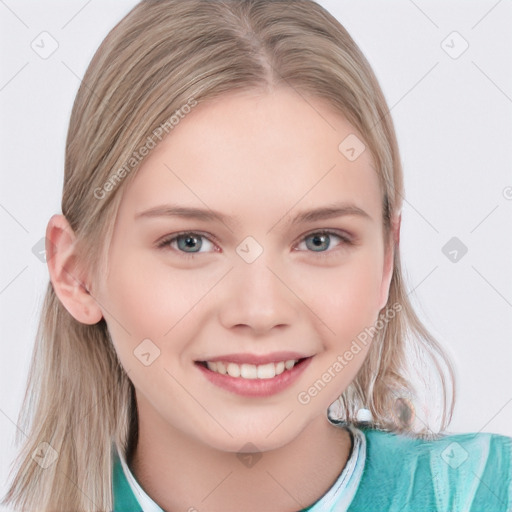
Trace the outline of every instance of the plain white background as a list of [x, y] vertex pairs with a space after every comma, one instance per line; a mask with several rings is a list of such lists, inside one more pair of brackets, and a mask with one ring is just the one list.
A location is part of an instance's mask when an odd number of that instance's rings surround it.
[[[421, 317], [455, 361], [460, 392], [450, 432], [493, 432], [512, 436], [512, 66], [512, 4], [507, 1], [348, 1], [324, 0], [319, 2], [338, 18], [359, 45], [377, 74], [390, 108], [398, 136], [405, 176], [406, 196], [403, 212], [401, 246], [407, 281]], [[9, 468], [15, 454], [13, 442], [48, 271], [36, 254], [51, 214], [60, 213], [65, 138], [72, 104], [85, 68], [108, 31], [129, 11], [136, 1], [30, 1], [0, 0], [1, 67], [0, 72], [0, 144], [1, 150], [0, 225], [2, 232], [0, 287], [1, 334], [0, 401], [0, 494], [5, 495]], [[43, 37], [48, 52], [54, 39], [59, 48], [46, 59], [39, 56]], [[455, 246], [444, 247], [455, 236]], [[462, 258], [461, 243], [468, 249]]]

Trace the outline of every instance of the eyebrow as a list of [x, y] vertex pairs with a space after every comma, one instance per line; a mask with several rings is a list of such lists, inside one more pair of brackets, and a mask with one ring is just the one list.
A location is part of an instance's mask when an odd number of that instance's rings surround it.
[[[135, 214], [135, 219], [162, 217], [176, 217], [209, 222], [219, 222], [230, 226], [235, 219], [231, 217], [210, 209], [205, 209], [168, 204], [163, 204]], [[356, 216], [368, 220], [372, 220], [371, 216], [365, 211], [356, 205], [348, 203], [337, 203], [309, 210], [301, 211], [291, 220], [291, 226], [295, 225], [345, 216]]]

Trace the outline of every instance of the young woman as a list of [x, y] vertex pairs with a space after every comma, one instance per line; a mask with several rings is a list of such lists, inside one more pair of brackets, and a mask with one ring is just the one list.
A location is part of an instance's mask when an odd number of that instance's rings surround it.
[[[415, 315], [403, 286], [398, 242], [403, 184], [396, 138], [386, 102], [370, 66], [343, 26], [312, 0], [144, 0], [111, 31], [94, 56], [76, 98], [69, 126], [62, 210], [48, 222], [46, 251], [50, 278], [30, 374], [22, 421], [29, 435], [20, 453], [17, 471], [5, 500], [19, 510], [56, 511], [207, 511], [214, 512], [371, 511], [504, 511], [512, 509], [511, 438], [490, 434], [442, 435], [451, 417], [451, 368], [441, 349]], [[439, 386], [426, 394], [418, 388], [426, 367]], [[441, 412], [437, 428], [432, 416]]]

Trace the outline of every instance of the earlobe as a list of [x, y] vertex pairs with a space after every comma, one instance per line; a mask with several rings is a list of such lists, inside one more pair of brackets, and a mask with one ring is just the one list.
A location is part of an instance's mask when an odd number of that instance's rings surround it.
[[85, 276], [79, 266], [79, 258], [75, 251], [75, 235], [64, 215], [53, 215], [48, 223], [46, 231], [46, 259], [52, 284], [56, 294], [61, 302], [71, 315], [78, 321], [85, 324], [94, 324], [100, 321], [103, 315], [96, 301], [87, 289], [85, 282]]

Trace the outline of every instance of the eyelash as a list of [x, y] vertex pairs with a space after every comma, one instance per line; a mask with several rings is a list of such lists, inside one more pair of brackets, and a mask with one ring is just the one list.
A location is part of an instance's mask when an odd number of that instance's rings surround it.
[[[217, 239], [213, 236], [201, 232], [191, 231], [182, 231], [166, 237], [156, 244], [157, 248], [164, 250], [167, 248], [179, 253], [182, 258], [189, 259], [193, 259], [201, 253], [187, 253], [178, 249], [174, 249], [170, 247], [170, 244], [182, 235], [193, 235], [208, 239], [212, 244]], [[337, 231], [329, 230], [323, 230], [313, 231], [306, 234], [300, 239], [299, 244], [312, 235], [326, 235], [338, 237], [341, 241], [341, 245], [351, 246], [355, 244], [349, 237]], [[322, 258], [329, 257], [333, 254], [331, 249], [326, 251], [306, 251], [317, 255]]]

